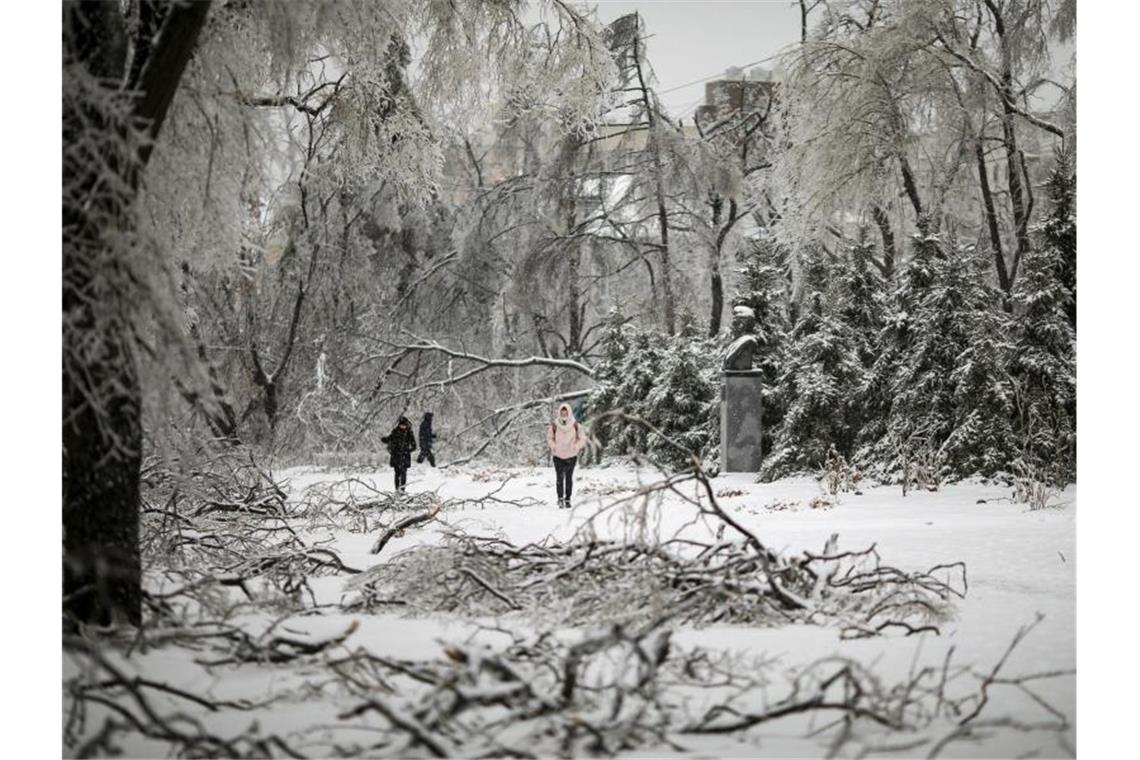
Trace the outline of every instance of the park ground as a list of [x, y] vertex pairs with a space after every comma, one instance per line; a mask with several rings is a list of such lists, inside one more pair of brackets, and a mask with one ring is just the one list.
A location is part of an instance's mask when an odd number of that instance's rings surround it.
[[[989, 721], [940, 749], [940, 757], [1073, 756], [1075, 747], [1076, 487], [1054, 494], [1047, 508], [1034, 510], [1012, 500], [1008, 485], [972, 481], [902, 494], [900, 487], [862, 484], [859, 491], [828, 495], [819, 481], [807, 477], [760, 484], [749, 474], [722, 474], [710, 481], [724, 511], [780, 553], [821, 552], [830, 535], [837, 533], [839, 550], [859, 550], [874, 544], [882, 562], [909, 572], [961, 561], [966, 565], [967, 594], [937, 635], [892, 633], [872, 638], [846, 639], [831, 625], [746, 626], [730, 625], [683, 626], [674, 633], [673, 647], [701, 647], [733, 657], [740, 663], [775, 661], [789, 669], [835, 655], [861, 662], [886, 682], [901, 681], [923, 667], [943, 668], [948, 656], [983, 676], [1001, 661], [1001, 675], [1060, 674], [1032, 681], [1031, 695], [1017, 685], [996, 683], [987, 689]], [[556, 509], [552, 469], [482, 465], [454, 468], [413, 467], [409, 475], [407, 502], [429, 498], [453, 504], [431, 521], [396, 534], [378, 555], [370, 553], [379, 533], [412, 511], [363, 516], [367, 531], [338, 530], [339, 522], [297, 521], [307, 542], [335, 550], [346, 566], [366, 570], [413, 547], [441, 542], [447, 534], [495, 536], [519, 546], [544, 539], [565, 541], [587, 530], [601, 539], [664, 540], [678, 535], [712, 541], [719, 522], [700, 515], [682, 496], [703, 499], [699, 483], [686, 481], [673, 492], [651, 488], [665, 476], [654, 470], [625, 465], [578, 468], [573, 509]], [[355, 737], [338, 727], [338, 717], [354, 700], [323, 689], [318, 669], [294, 662], [282, 666], [249, 663], [205, 668], [184, 649], [156, 649], [122, 660], [123, 667], [214, 698], [255, 703], [276, 698], [265, 710], [187, 710], [219, 733], [245, 731], [252, 721], [318, 756]], [[506, 645], [505, 633], [535, 630], [541, 622], [512, 613], [480, 619], [391, 607], [391, 611], [349, 612], [342, 605], [355, 594], [352, 575], [337, 574], [310, 578], [313, 606], [282, 617], [256, 611], [233, 620], [254, 634], [273, 624], [295, 636], [319, 638], [353, 628], [340, 647], [408, 661], [441, 658], [448, 643], [479, 641], [492, 649]], [[829, 741], [810, 734], [832, 718], [799, 716], [728, 736], [675, 736], [676, 745], [702, 756], [824, 756]], [[312, 494], [339, 493], [342, 506], [390, 498], [391, 470], [297, 467], [273, 473], [297, 508], [313, 501]], [[162, 755], [163, 742], [140, 737], [122, 747], [129, 756]], [[840, 755], [904, 744], [916, 737], [884, 737], [879, 746], [872, 735]], [[1027, 730], [1061, 714], [1071, 727], [1061, 731]], [[569, 626], [559, 631], [564, 637], [587, 636], [597, 628]], [[173, 584], [151, 573], [147, 584], [158, 593]], [[932, 743], [893, 756], [927, 755]], [[1032, 628], [1002, 662], [1019, 630]], [[966, 678], [955, 682], [959, 688], [978, 688]], [[65, 675], [76, 666], [65, 661]]]

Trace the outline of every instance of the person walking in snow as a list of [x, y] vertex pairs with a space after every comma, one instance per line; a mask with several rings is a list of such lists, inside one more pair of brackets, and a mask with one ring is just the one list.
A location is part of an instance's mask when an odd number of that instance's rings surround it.
[[381, 438], [382, 442], [386, 444], [390, 455], [390, 465], [394, 468], [395, 487], [398, 492], [403, 492], [406, 486], [407, 478], [407, 471], [411, 463], [411, 453], [416, 450], [417, 446], [412, 430], [410, 421], [401, 415], [396, 426], [389, 435]]
[[579, 424], [575, 419], [569, 404], [563, 403], [559, 407], [557, 416], [547, 431], [547, 443], [552, 455], [556, 476], [556, 487], [559, 508], [570, 508], [573, 488], [573, 471], [577, 462], [577, 455], [586, 443], [586, 438]]
[[436, 463], [433, 451], [433, 447], [436, 436], [432, 429], [433, 413], [429, 411], [424, 413], [419, 428], [419, 434], [420, 452], [416, 459], [417, 463], [421, 463], [426, 459], [434, 469]]

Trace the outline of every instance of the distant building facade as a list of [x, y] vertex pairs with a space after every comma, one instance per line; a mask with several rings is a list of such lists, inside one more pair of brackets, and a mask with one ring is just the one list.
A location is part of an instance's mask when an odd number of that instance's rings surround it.
[[711, 81], [705, 84], [705, 103], [696, 109], [694, 116], [698, 123], [703, 124], [713, 123], [728, 117], [733, 113], [766, 112], [773, 107], [777, 92], [778, 84], [768, 70], [758, 67], [751, 69], [746, 76], [742, 69], [734, 67], [727, 70], [723, 79]]

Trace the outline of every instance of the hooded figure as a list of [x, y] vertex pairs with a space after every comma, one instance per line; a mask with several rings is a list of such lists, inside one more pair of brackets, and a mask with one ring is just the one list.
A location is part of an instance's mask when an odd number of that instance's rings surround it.
[[419, 428], [419, 432], [420, 452], [416, 459], [417, 463], [422, 463], [426, 457], [432, 468], [436, 466], [433, 450], [434, 439], [437, 438], [432, 429], [433, 413], [429, 411], [424, 413]]
[[417, 447], [410, 421], [401, 415], [396, 426], [389, 435], [381, 438], [382, 442], [386, 444], [390, 455], [390, 464], [394, 469], [396, 490], [403, 491], [406, 485], [407, 470], [410, 466], [411, 460], [411, 454]]
[[563, 403], [559, 407], [557, 416], [547, 430], [547, 444], [552, 454], [556, 475], [556, 488], [559, 508], [570, 508], [573, 484], [573, 472], [579, 451], [586, 445], [586, 437], [577, 421], [569, 404]]

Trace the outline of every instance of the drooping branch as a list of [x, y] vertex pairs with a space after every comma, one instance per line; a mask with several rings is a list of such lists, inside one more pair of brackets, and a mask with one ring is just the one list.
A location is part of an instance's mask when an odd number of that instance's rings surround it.
[[592, 368], [578, 360], [536, 356], [514, 359], [490, 358], [464, 351], [453, 349], [434, 341], [418, 338], [413, 335], [415, 342], [410, 344], [389, 344], [402, 351], [428, 353], [433, 352], [442, 354], [453, 359], [460, 359], [474, 362], [480, 366], [457, 375], [448, 376], [447, 380], [428, 383], [425, 387], [443, 384], [455, 384], [492, 368], [521, 368], [537, 366], [543, 366], [574, 370], [592, 378], [594, 372]]

